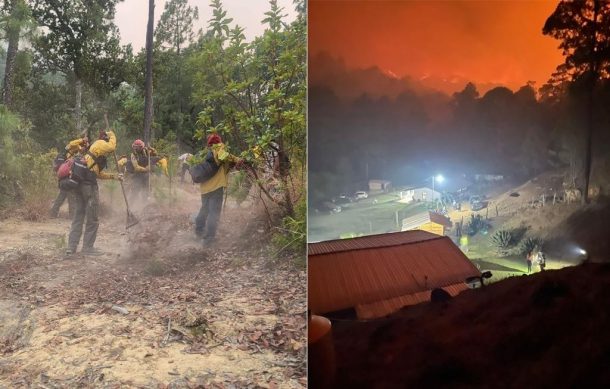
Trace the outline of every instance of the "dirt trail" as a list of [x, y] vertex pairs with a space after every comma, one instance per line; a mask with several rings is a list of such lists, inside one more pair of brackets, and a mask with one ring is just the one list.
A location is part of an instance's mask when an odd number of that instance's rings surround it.
[[197, 211], [198, 195], [186, 193], [181, 208], [154, 204], [138, 211], [142, 222], [126, 232], [121, 212], [102, 217], [96, 246], [104, 250], [104, 256], [90, 257], [80, 255], [64, 260], [65, 237], [69, 228], [69, 220], [57, 219], [34, 223], [14, 218], [0, 222], [0, 372], [0, 388], [31, 387], [61, 388], [66, 387], [266, 387], [306, 387], [305, 356], [305, 271], [287, 260], [270, 260], [267, 248], [262, 244], [264, 231], [254, 206], [240, 207], [230, 202], [222, 215], [219, 235], [223, 240], [212, 248], [203, 248], [192, 233], [192, 214]]

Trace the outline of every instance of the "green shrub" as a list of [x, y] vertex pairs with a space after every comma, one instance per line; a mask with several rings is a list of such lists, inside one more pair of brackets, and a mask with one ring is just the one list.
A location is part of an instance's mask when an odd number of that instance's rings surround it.
[[0, 106], [0, 208], [5, 208], [13, 201], [21, 196], [21, 192], [18, 181], [20, 173], [19, 165], [16, 154], [13, 140], [14, 136], [20, 125], [19, 118], [8, 111], [4, 106]]
[[247, 199], [249, 193], [252, 186], [252, 181], [248, 177], [246, 173], [242, 171], [238, 171], [232, 174], [231, 174], [229, 178], [228, 195], [232, 196], [236, 200], [238, 204], [240, 204]]
[[273, 242], [278, 249], [277, 254], [288, 252], [294, 255], [301, 257], [305, 262], [306, 248], [306, 203], [304, 199], [301, 199], [295, 206], [295, 217], [286, 216], [282, 221], [282, 227], [276, 229], [279, 231], [273, 235]]
[[470, 220], [468, 223], [466, 231], [469, 236], [473, 236], [480, 232], [486, 234], [490, 227], [489, 223], [483, 219], [481, 215], [476, 215], [472, 214]]
[[0, 107], [0, 208], [6, 208], [22, 204], [23, 216], [31, 220], [38, 220], [46, 217], [50, 201], [57, 193], [57, 182], [52, 167], [52, 162], [57, 154], [57, 150], [41, 151], [41, 147], [34, 141], [30, 132], [30, 125], [21, 121], [19, 117], [7, 111], [4, 107]]

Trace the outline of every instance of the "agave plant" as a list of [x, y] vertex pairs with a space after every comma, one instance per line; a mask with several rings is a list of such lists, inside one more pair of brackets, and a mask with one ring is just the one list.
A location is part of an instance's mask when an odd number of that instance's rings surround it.
[[520, 249], [520, 254], [525, 255], [533, 251], [537, 247], [543, 246], [542, 245], [542, 241], [540, 238], [536, 237], [529, 237], [525, 239], [522, 242]]
[[512, 237], [510, 232], [506, 230], [500, 230], [495, 233], [491, 236], [491, 240], [496, 247], [498, 253], [503, 255], [507, 254], [508, 250], [512, 244]]

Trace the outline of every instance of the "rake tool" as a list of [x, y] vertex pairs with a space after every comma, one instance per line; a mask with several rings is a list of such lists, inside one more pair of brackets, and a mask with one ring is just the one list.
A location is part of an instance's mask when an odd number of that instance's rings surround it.
[[[123, 196], [125, 201], [127, 214], [126, 229], [127, 229], [139, 223], [139, 219], [132, 213], [131, 212], [129, 208], [128, 201], [122, 180], [119, 180]], [[113, 152], [114, 159], [118, 171], [118, 160], [116, 154], [116, 152]]]
[[[126, 207], [127, 216], [126, 223], [126, 229], [127, 229], [139, 223], [139, 219], [130, 211], [126, 194], [122, 180], [119, 180], [123, 196], [125, 201]], [[118, 160], [116, 155], [116, 151], [113, 151], [113, 155], [116, 167], [117, 167], [117, 171], [120, 175]], [[108, 120], [106, 114], [104, 114], [104, 118], [107, 131], [109, 128]]]

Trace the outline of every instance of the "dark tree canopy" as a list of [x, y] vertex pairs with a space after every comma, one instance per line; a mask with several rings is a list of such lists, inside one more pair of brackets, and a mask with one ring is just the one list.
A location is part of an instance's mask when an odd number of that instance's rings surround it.
[[114, 23], [115, 8], [119, 0], [35, 0], [32, 5], [33, 15], [41, 26], [45, 27], [39, 37], [35, 42], [36, 53], [36, 59], [45, 69], [55, 72], [67, 73], [72, 72], [80, 79], [89, 84], [93, 84], [98, 87], [115, 87], [121, 80], [111, 71], [117, 69], [116, 61], [120, 59], [122, 52], [120, 47], [118, 30]]
[[568, 74], [577, 77], [589, 71], [599, 77], [606, 78], [610, 77], [610, 2], [597, 0], [586, 0], [582, 1], [561, 1], [555, 10], [546, 21], [542, 30], [544, 34], [560, 40], [560, 46], [565, 57], [565, 63], [558, 67], [558, 74]]

